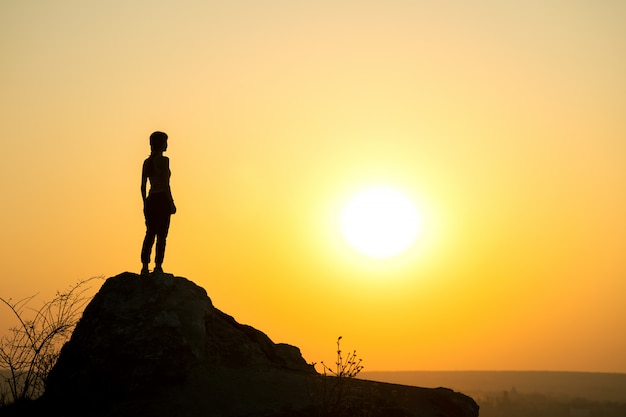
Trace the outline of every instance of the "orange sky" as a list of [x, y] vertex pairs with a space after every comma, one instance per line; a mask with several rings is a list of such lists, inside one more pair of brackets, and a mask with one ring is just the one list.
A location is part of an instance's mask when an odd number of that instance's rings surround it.
[[[16, 299], [39, 292], [40, 302], [82, 278], [140, 270], [139, 254], [144, 228], [139, 188], [141, 163], [149, 153], [148, 136], [154, 129], [168, 132], [173, 192], [179, 210], [172, 220], [164, 269], [204, 286], [217, 307], [268, 334], [275, 341], [298, 345], [307, 360], [332, 362], [336, 336], [343, 335], [344, 349], [357, 349], [368, 370], [564, 370], [626, 372], [626, 308], [626, 77], [626, 3], [619, 1], [499, 1], [195, 1], [25, 2], [9, 0], [0, 4], [0, 118], [2, 130], [0, 266], [0, 297]], [[339, 232], [338, 215], [349, 196], [368, 185], [393, 185], [414, 200], [425, 218], [423, 236], [405, 254], [384, 260], [371, 260], [348, 247]], [[10, 326], [7, 311], [0, 311], [0, 330]]]

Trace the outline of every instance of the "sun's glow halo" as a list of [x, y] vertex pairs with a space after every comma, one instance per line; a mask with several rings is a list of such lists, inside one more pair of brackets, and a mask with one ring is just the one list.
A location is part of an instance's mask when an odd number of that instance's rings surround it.
[[378, 258], [386, 258], [397, 254], [408, 248], [415, 240], [421, 228], [421, 222], [419, 214], [413, 202], [404, 194], [392, 188], [386, 187], [372, 187], [359, 192], [350, 199], [342, 211], [340, 223], [342, 234], [351, 246], [360, 252], [368, 256]]

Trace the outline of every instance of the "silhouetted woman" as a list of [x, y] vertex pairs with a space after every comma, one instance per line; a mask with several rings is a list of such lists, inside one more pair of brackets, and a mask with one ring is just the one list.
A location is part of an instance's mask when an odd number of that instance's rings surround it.
[[[167, 133], [156, 131], [150, 137], [151, 155], [144, 161], [142, 171], [141, 192], [144, 205], [144, 213], [146, 225], [146, 233], [143, 243], [141, 255], [142, 269], [141, 274], [146, 276], [149, 272], [149, 265], [153, 245], [156, 237], [155, 272], [163, 272], [162, 267], [170, 221], [170, 216], [176, 212], [170, 188], [170, 178], [169, 159], [163, 155], [167, 148]], [[146, 187], [148, 179], [150, 180], [150, 190], [147, 196]]]

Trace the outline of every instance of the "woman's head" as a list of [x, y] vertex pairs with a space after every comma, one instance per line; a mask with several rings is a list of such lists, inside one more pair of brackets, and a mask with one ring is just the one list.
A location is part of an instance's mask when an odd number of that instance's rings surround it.
[[164, 152], [167, 148], [167, 142], [168, 136], [165, 132], [155, 131], [150, 136], [150, 144], [152, 152]]

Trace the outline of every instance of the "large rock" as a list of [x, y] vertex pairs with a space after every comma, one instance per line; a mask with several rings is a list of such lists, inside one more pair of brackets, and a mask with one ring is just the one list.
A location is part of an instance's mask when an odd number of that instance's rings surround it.
[[70, 340], [62, 349], [60, 357], [49, 376], [45, 394], [38, 404], [48, 410], [62, 411], [65, 415], [104, 416], [310, 416], [327, 413], [353, 415], [365, 414], [376, 416], [473, 417], [478, 415], [478, 408], [473, 399], [446, 389], [429, 389], [388, 384], [352, 379], [348, 381], [322, 377], [303, 359], [298, 348], [285, 344], [275, 344], [263, 333], [249, 326], [240, 324], [230, 316], [215, 308], [204, 290], [187, 279], [165, 274], [143, 277], [129, 272], [108, 279], [87, 307]]

